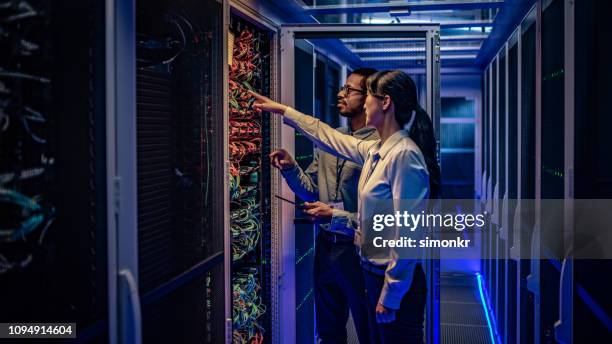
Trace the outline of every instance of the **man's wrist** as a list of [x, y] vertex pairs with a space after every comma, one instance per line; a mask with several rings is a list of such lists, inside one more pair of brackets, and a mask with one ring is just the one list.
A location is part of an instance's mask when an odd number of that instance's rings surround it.
[[287, 167], [282, 168], [283, 171], [286, 171], [297, 168], [297, 163], [294, 163], [292, 164]]
[[285, 167], [280, 169], [282, 173], [283, 172], [289, 172], [293, 170], [296, 170], [298, 166], [297, 163], [295, 164], [288, 166], [290, 167]]

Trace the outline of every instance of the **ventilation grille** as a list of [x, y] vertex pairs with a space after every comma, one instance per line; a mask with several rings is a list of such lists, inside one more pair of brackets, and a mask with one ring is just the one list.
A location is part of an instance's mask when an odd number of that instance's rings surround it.
[[172, 101], [171, 83], [169, 77], [165, 74], [148, 71], [139, 71], [137, 77], [137, 120], [138, 188], [139, 260], [140, 286], [143, 291], [147, 291], [165, 281], [172, 273], [172, 228], [173, 162], [174, 152], [171, 105]]
[[442, 343], [457, 344], [490, 344], [491, 340], [486, 326], [477, 326], [455, 325], [443, 325], [441, 327]]

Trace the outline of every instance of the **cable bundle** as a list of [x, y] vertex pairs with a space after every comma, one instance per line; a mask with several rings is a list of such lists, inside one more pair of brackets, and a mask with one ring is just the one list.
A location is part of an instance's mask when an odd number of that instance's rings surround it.
[[233, 290], [233, 342], [241, 344], [256, 344], [263, 343], [263, 328], [258, 320], [266, 310], [260, 295], [261, 289], [257, 267], [244, 267], [259, 264], [257, 254], [262, 236], [262, 227], [260, 210], [261, 190], [260, 176], [262, 161], [262, 146], [264, 142], [262, 135], [262, 115], [252, 110], [253, 99], [247, 91], [254, 91], [261, 82], [262, 61], [259, 54], [259, 39], [250, 29], [237, 27], [239, 33], [235, 36], [231, 60], [229, 88], [229, 129], [231, 218], [232, 260], [243, 268], [232, 274]]
[[261, 138], [255, 138], [250, 141], [230, 141], [230, 146], [231, 164], [233, 168], [231, 172], [234, 176], [238, 175], [238, 171], [240, 170], [240, 166], [242, 162], [246, 157], [250, 155], [253, 160], [251, 161], [256, 161], [260, 159], [258, 157], [254, 159], [254, 155], [261, 152]]
[[260, 223], [258, 219], [259, 215], [259, 204], [254, 197], [245, 197], [238, 202], [232, 204], [234, 208], [231, 212], [231, 220], [232, 248], [233, 260], [236, 261], [255, 249], [260, 237], [261, 232]]
[[27, 214], [27, 218], [21, 222], [19, 226], [15, 228], [0, 228], [0, 241], [7, 242], [12, 242], [20, 239], [25, 240], [25, 237], [39, 227], [42, 223], [47, 222], [49, 226], [50, 219], [46, 220], [47, 216], [43, 212], [43, 210], [36, 199], [29, 198], [18, 192], [11, 190], [0, 188], [0, 202], [11, 204], [20, 208], [20, 214]]
[[255, 137], [256, 138], [260, 138], [261, 132], [261, 126], [258, 122], [254, 121], [230, 121], [230, 138], [238, 140], [243, 138], [247, 139]]
[[229, 94], [230, 114], [229, 129], [230, 139], [231, 172], [235, 177], [239, 174], [241, 163], [251, 155], [261, 154], [261, 128], [260, 115], [252, 110], [253, 98], [248, 94], [248, 90], [254, 90], [252, 85], [260, 76], [259, 59], [259, 40], [255, 38], [252, 31], [245, 29], [240, 32], [238, 38], [234, 40], [232, 64], [230, 70]]
[[[55, 209], [51, 203], [51, 198], [41, 183], [53, 176], [51, 167], [54, 163], [51, 150], [47, 145], [47, 136], [51, 133], [48, 109], [49, 100], [46, 95], [51, 93], [52, 82], [48, 76], [44, 75], [45, 55], [45, 31], [40, 29], [49, 18], [46, 9], [37, 2], [25, 1], [0, 1], [0, 49], [4, 52], [0, 58], [0, 242], [0, 275], [12, 270], [23, 269], [31, 263], [36, 249], [42, 244], [45, 234], [55, 219]], [[28, 194], [38, 194], [32, 198]]]
[[248, 81], [245, 81], [241, 84], [237, 83], [236, 81], [230, 80], [230, 88], [229, 86], [230, 100], [229, 102], [230, 106], [230, 116], [235, 119], [251, 119], [258, 115], [258, 112], [249, 111], [255, 100], [246, 93], [247, 90], [253, 90], [251, 86]]
[[263, 343], [263, 334], [264, 330], [256, 320], [267, 311], [265, 306], [262, 302], [259, 293], [261, 287], [258, 282], [257, 273], [257, 269], [245, 269], [241, 271], [234, 273], [232, 280], [233, 294], [233, 343], [242, 344], [258, 344]]
[[230, 196], [231, 200], [237, 199], [240, 195], [240, 187], [239, 182], [240, 182], [238, 173], [230, 173], [229, 177], [230, 181]]
[[[16, 191], [2, 188], [0, 186], [0, 204], [3, 204], [1, 208], [5, 208], [13, 207], [23, 218], [17, 225], [10, 228], [6, 228], [0, 227], [0, 243], [10, 243], [18, 241], [25, 241], [26, 237], [41, 227], [40, 233], [37, 239], [38, 244], [42, 243], [47, 230], [54, 221], [54, 209], [45, 210], [39, 203], [40, 201], [39, 197], [30, 198]], [[29, 265], [32, 259], [32, 254], [26, 254], [24, 258], [20, 258], [15, 262], [10, 262], [4, 255], [0, 254], [0, 274], [19, 268], [24, 268]]]
[[261, 116], [251, 108], [253, 101], [252, 97], [247, 93], [260, 77], [259, 41], [250, 29], [243, 29], [234, 41], [229, 87], [230, 100], [229, 143], [231, 165], [230, 166], [230, 189], [232, 204], [232, 215], [231, 228], [233, 248], [233, 259], [237, 260], [245, 256], [256, 248], [259, 241], [261, 226], [258, 212], [254, 212], [259, 196], [258, 192], [259, 182], [258, 172], [261, 168], [262, 140]]

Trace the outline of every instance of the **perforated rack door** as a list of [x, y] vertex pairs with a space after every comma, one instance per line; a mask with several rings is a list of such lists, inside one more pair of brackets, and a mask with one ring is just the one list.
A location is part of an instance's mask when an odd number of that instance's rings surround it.
[[223, 4], [216, 1], [177, 1], [158, 0], [137, 3], [135, 42], [136, 112], [138, 240], [138, 275], [143, 324], [142, 325], [144, 342], [160, 340], [171, 341], [180, 332], [182, 342], [218, 342], [224, 340], [224, 283], [222, 263], [224, 258], [224, 202], [218, 198], [224, 191], [224, 142], [225, 124], [223, 120], [224, 93], [223, 78], [225, 65]]

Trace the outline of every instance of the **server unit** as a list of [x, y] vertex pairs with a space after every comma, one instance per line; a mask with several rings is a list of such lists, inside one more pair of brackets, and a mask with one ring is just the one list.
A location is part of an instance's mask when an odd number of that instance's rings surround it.
[[506, 303], [505, 294], [506, 280], [507, 230], [504, 226], [505, 215], [503, 209], [503, 201], [506, 196], [506, 122], [507, 114], [506, 110], [507, 70], [507, 50], [505, 44], [499, 54], [498, 79], [498, 102], [497, 127], [498, 132], [497, 141], [497, 189], [498, 191], [496, 200], [497, 206], [495, 209], [498, 229], [496, 241], [497, 241], [496, 269], [497, 273], [496, 282], [496, 286], [494, 291], [496, 318], [499, 332], [502, 339], [505, 334], [505, 311]]
[[[490, 159], [489, 155], [490, 145], [490, 100], [491, 70], [489, 65], [484, 71], [483, 76], [483, 110], [481, 113], [481, 119], [480, 124], [482, 145], [480, 145], [481, 149], [481, 154], [480, 154], [482, 170], [481, 185], [481, 195], [480, 208], [483, 213], [488, 210], [488, 203], [490, 199], [489, 191], [490, 187], [488, 182], [490, 173], [490, 169], [489, 165]], [[481, 243], [481, 272], [487, 277], [488, 270], [490, 263], [490, 246], [488, 243], [488, 236], [485, 232], [482, 237]], [[486, 215], [484, 228], [489, 228], [490, 217]]]
[[517, 251], [515, 228], [517, 202], [515, 201], [518, 197], [518, 144], [519, 140], [518, 135], [518, 51], [518, 40], [519, 30], [516, 30], [508, 46], [508, 62], [507, 115], [506, 125], [507, 129], [506, 150], [507, 154], [506, 177], [507, 189], [503, 207], [504, 217], [504, 233], [507, 240], [506, 263], [506, 285], [505, 294], [507, 309], [505, 329], [506, 342], [516, 343], [517, 314], [518, 261], [520, 257]]
[[[487, 231], [488, 235], [488, 240], [490, 247], [491, 260], [488, 268], [487, 281], [487, 287], [490, 292], [494, 291], [497, 287], [497, 239], [498, 219], [497, 205], [499, 196], [498, 176], [497, 170], [498, 160], [498, 93], [499, 89], [498, 82], [499, 69], [498, 71], [499, 58], [497, 57], [492, 64], [491, 71], [492, 75], [491, 80], [491, 107], [490, 118], [491, 132], [490, 137], [491, 143], [491, 148], [489, 153], [490, 159], [490, 197], [489, 214], [491, 214], [490, 226]], [[491, 303], [497, 304], [494, 293], [492, 296]]]
[[107, 251], [107, 126], [106, 88], [105, 25], [104, 3], [91, 1], [19, 1], [0, 4], [0, 131], [0, 298], [2, 322], [76, 322], [78, 339], [102, 343], [108, 340], [107, 324], [110, 312], [108, 305], [108, 256], [114, 253]]
[[[564, 84], [565, 80], [564, 47], [564, 1], [553, 1], [542, 10], [541, 55], [541, 90], [541, 124], [540, 128], [541, 146], [541, 184], [539, 197], [544, 200], [549, 199], [558, 199], [564, 197], [564, 113]], [[559, 318], [559, 294], [560, 266], [559, 257], [563, 257], [563, 247], [558, 246], [557, 233], [542, 230], [540, 240], [541, 259], [539, 268], [540, 314], [540, 342], [549, 342], [554, 340], [554, 324]], [[555, 226], [550, 228], [564, 228], [563, 216], [548, 212], [551, 207], [543, 207], [539, 219], [549, 221], [556, 218]]]
[[[536, 44], [536, 34], [535, 11], [534, 9], [521, 26], [520, 39], [520, 75], [520, 114], [517, 118], [518, 122], [520, 155], [518, 173], [519, 190], [518, 198], [528, 200], [535, 199], [535, 191], [536, 171], [535, 167], [536, 155], [535, 131], [536, 125], [536, 78], [535, 74]], [[534, 318], [535, 308], [535, 295], [527, 286], [527, 280], [531, 272], [531, 261], [524, 258], [529, 256], [534, 238], [531, 230], [535, 226], [535, 202], [521, 202], [518, 211], [520, 216], [517, 220], [517, 233], [515, 244], [521, 257], [518, 275], [520, 286], [518, 293], [520, 314], [518, 321], [517, 339], [521, 342], [533, 341], [535, 328]]]

